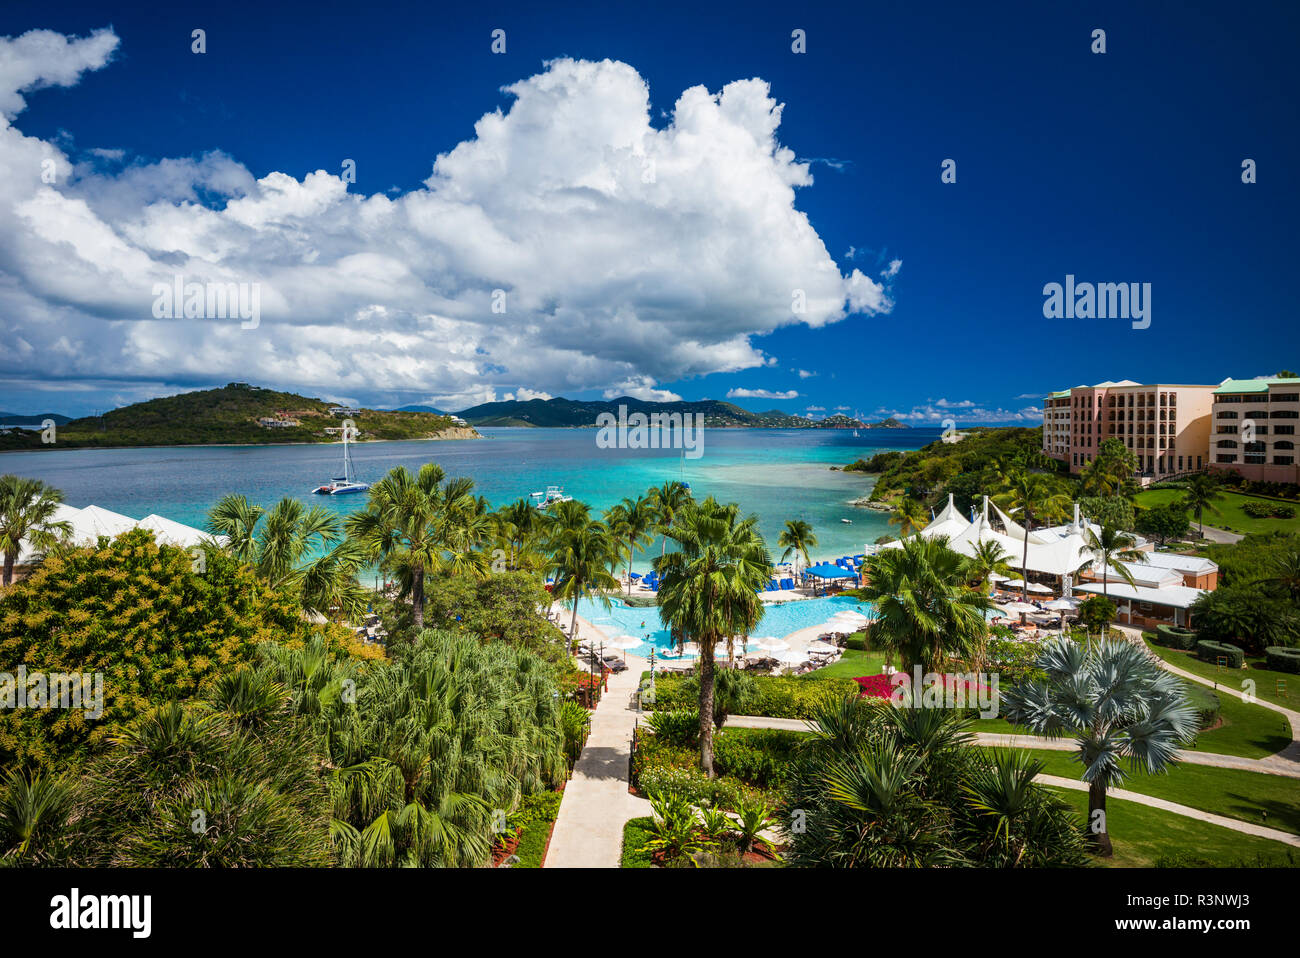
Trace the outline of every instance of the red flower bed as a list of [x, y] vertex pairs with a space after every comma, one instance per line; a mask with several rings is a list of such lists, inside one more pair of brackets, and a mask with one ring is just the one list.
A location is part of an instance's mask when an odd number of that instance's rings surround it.
[[861, 697], [873, 697], [887, 699], [891, 697], [895, 687], [890, 680], [890, 676], [882, 673], [877, 675], [857, 677], [853, 680], [861, 686]]

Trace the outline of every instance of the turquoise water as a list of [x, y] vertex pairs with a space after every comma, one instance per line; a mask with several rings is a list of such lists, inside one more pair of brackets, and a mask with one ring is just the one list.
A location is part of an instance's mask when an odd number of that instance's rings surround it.
[[[598, 511], [674, 478], [689, 481], [696, 496], [736, 502], [760, 518], [759, 528], [776, 554], [776, 538], [787, 519], [810, 521], [820, 541], [813, 559], [863, 553], [866, 545], [890, 530], [884, 514], [848, 505], [870, 491], [874, 478], [829, 469], [882, 450], [918, 448], [940, 436], [935, 429], [863, 431], [858, 439], [846, 430], [705, 429], [702, 457], [683, 460], [675, 450], [600, 449], [596, 444], [597, 429], [484, 429], [485, 440], [382, 442], [354, 444], [353, 461], [360, 479], [373, 482], [397, 464], [416, 469], [425, 462], [438, 462], [450, 476], [468, 476], [495, 506], [557, 484]], [[287, 495], [345, 514], [365, 507], [364, 496], [315, 497], [309, 491], [339, 471], [341, 448], [333, 445], [170, 447], [0, 452], [0, 471], [39, 478], [62, 490], [68, 503], [80, 507], [93, 504], [140, 519], [151, 512], [201, 528], [209, 509], [226, 493], [240, 493], [265, 506]], [[633, 565], [643, 572], [662, 545], [656, 541]]]
[[[669, 632], [661, 626], [657, 608], [637, 608], [613, 599], [608, 610], [599, 602], [584, 597], [578, 604], [578, 613], [611, 638], [626, 635], [643, 638], [642, 644], [626, 651], [646, 658], [652, 646], [659, 653], [673, 646]], [[848, 596], [837, 595], [813, 599], [799, 600], [766, 606], [764, 616], [753, 633], [753, 637], [772, 636], [780, 638], [799, 630], [823, 624], [839, 611], [852, 610], [871, 616], [870, 605]]]

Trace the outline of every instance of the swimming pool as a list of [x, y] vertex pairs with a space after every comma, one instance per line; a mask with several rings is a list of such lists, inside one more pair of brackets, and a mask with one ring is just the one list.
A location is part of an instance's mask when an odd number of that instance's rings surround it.
[[[632, 607], [619, 600], [612, 600], [609, 609], [588, 597], [579, 601], [578, 614], [597, 627], [609, 637], [624, 635], [643, 637], [643, 643], [626, 651], [646, 658], [652, 645], [659, 653], [673, 646], [668, 630], [662, 628], [657, 607]], [[778, 605], [767, 605], [763, 617], [752, 634], [756, 637], [765, 636], [783, 637], [793, 632], [825, 623], [838, 612], [850, 609], [869, 616], [873, 614], [869, 605], [845, 594], [812, 599], [794, 600]]]

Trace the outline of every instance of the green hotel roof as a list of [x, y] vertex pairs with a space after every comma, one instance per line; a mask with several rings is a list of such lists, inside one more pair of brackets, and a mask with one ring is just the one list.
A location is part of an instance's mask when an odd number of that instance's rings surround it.
[[1227, 380], [1215, 390], [1215, 394], [1266, 393], [1270, 385], [1291, 384], [1300, 385], [1300, 378], [1268, 378], [1266, 379], [1236, 380]]

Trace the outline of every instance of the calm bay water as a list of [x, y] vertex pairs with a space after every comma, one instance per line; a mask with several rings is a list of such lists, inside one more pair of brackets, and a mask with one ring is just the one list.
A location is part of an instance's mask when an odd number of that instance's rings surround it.
[[[555, 484], [599, 511], [671, 479], [685, 479], [696, 496], [739, 502], [744, 511], [758, 513], [761, 530], [774, 553], [776, 538], [787, 518], [810, 521], [820, 541], [814, 558], [856, 553], [890, 529], [884, 514], [848, 505], [871, 489], [872, 477], [829, 470], [885, 449], [915, 449], [939, 437], [939, 429], [865, 430], [856, 438], [846, 430], [709, 429], [705, 433], [702, 457], [683, 460], [677, 450], [600, 449], [596, 444], [597, 429], [480, 429], [486, 439], [363, 443], [352, 446], [355, 471], [363, 481], [374, 482], [395, 465], [415, 470], [425, 462], [438, 462], [450, 476], [469, 476], [495, 507]], [[0, 454], [0, 471], [39, 478], [62, 490], [66, 501], [77, 508], [93, 504], [139, 519], [152, 513], [202, 528], [208, 510], [226, 493], [240, 493], [267, 507], [286, 495], [345, 514], [365, 507], [365, 494], [331, 497], [311, 495], [312, 488], [341, 471], [341, 445], [183, 447], [83, 450], [49, 450]]]

